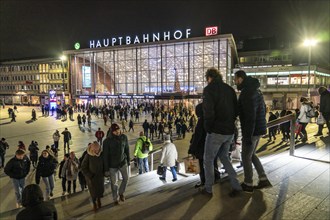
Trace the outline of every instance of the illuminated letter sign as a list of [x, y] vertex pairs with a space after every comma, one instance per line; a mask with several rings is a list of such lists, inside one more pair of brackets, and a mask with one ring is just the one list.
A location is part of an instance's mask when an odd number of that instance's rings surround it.
[[218, 33], [218, 27], [216, 26], [212, 27], [209, 27], [205, 28], [205, 36], [210, 36], [219, 34]]
[[89, 66], [82, 66], [82, 70], [83, 82], [83, 88], [91, 88], [91, 67]]

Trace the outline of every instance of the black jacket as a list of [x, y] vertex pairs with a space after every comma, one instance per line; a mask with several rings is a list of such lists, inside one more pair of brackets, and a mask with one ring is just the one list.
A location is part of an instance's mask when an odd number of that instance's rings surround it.
[[17, 159], [15, 155], [13, 158], [9, 160], [7, 164], [5, 166], [4, 171], [10, 178], [19, 179], [25, 178], [28, 174], [30, 169], [30, 164], [31, 164], [29, 159], [26, 155], [22, 160]]
[[330, 92], [327, 90], [325, 91], [321, 94], [320, 101], [320, 111], [322, 114], [327, 113], [325, 114], [330, 114]]
[[63, 133], [64, 138], [64, 142], [69, 142], [70, 139], [71, 141], [71, 133], [68, 131], [66, 130], [61, 133], [62, 135]]
[[126, 135], [123, 134], [119, 136], [111, 135], [104, 140], [103, 145], [103, 152], [104, 170], [107, 171], [111, 168], [119, 168], [125, 165], [125, 164], [130, 165], [130, 156], [129, 149], [128, 140]]
[[206, 136], [206, 132], [204, 128], [203, 112], [202, 108], [202, 104], [198, 104], [196, 107], [196, 115], [198, 116], [198, 120], [194, 133], [192, 137], [190, 146], [188, 152], [190, 154], [192, 154], [196, 156], [196, 158], [201, 159], [203, 159], [204, 153], [205, 142]]
[[266, 134], [266, 109], [264, 100], [263, 95], [259, 89], [260, 85], [259, 81], [256, 78], [248, 77], [243, 80], [242, 84], [238, 86], [238, 89], [241, 90], [241, 93], [238, 100], [239, 115], [241, 124], [242, 131], [243, 141], [245, 141], [249, 144], [251, 144], [251, 140], [252, 136], [258, 136]]
[[237, 101], [237, 97], [234, 89], [225, 83], [218, 81], [214, 80], [208, 85], [204, 88], [203, 95], [203, 107], [204, 123], [204, 127], [207, 133], [215, 133], [219, 134], [228, 135], [234, 134], [235, 128], [235, 121], [238, 114]]
[[48, 201], [42, 201], [42, 202], [36, 205], [31, 207], [27, 207], [23, 210], [18, 213], [16, 217], [16, 220], [23, 220], [27, 219], [40, 220], [58, 220], [57, 211], [54, 205], [54, 204]]
[[45, 158], [42, 156], [39, 157], [39, 160], [36, 172], [36, 176], [47, 177], [48, 177], [55, 173], [54, 172], [57, 166], [58, 162], [53, 156], [50, 155], [46, 158]]

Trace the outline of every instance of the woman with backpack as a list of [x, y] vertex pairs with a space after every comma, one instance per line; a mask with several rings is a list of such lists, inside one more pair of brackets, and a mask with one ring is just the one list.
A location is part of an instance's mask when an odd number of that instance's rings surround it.
[[[301, 137], [301, 141], [305, 143], [308, 139], [306, 128], [308, 124], [309, 123], [311, 122], [311, 118], [312, 114], [309, 112], [313, 111], [313, 107], [312, 107], [310, 102], [308, 102], [308, 99], [304, 97], [301, 97], [300, 101], [302, 104], [300, 109], [300, 113], [297, 119], [297, 120], [301, 126], [301, 131], [299, 135]], [[314, 115], [313, 116], [314, 118]]]

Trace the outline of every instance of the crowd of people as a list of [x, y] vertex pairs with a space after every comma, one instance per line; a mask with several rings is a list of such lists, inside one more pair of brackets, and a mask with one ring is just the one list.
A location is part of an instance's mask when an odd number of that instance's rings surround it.
[[[78, 112], [77, 121], [79, 127], [85, 126], [86, 120], [91, 127], [91, 115], [104, 120], [104, 126], [110, 121], [110, 127], [107, 133], [98, 128], [95, 134], [96, 141], [90, 141], [79, 160], [69, 146], [72, 141], [71, 132], [66, 128], [60, 133], [57, 129], [52, 136], [54, 143], [43, 150], [39, 157], [38, 153], [39, 149], [37, 141], [33, 140], [27, 149], [21, 140], [14, 155], [4, 167], [4, 155], [9, 146], [4, 137], [1, 139], [0, 146], [1, 166], [12, 181], [15, 191], [17, 207], [25, 206], [27, 210], [37, 206], [36, 210], [47, 204], [41, 201], [50, 199], [53, 195], [54, 181], [57, 172], [61, 181], [62, 195], [76, 193], [78, 180], [82, 191], [88, 188], [92, 200], [94, 212], [102, 207], [101, 199], [104, 193], [104, 178], [110, 178], [112, 196], [115, 206], [126, 201], [125, 193], [129, 179], [128, 169], [131, 164], [130, 151], [128, 139], [124, 132], [134, 131], [134, 124], [139, 122], [142, 114], [150, 114], [152, 121], [145, 120], [140, 127], [141, 131], [135, 145], [134, 156], [140, 174], [149, 171], [148, 155], [153, 149], [152, 141], [157, 137], [164, 141], [160, 163], [166, 168], [170, 168], [174, 183], [177, 179], [176, 163], [178, 158], [176, 147], [172, 140], [172, 136], [176, 134], [178, 139], [185, 138], [186, 132], [193, 132], [188, 153], [198, 158], [201, 169], [200, 174], [200, 182], [196, 184], [196, 188], [202, 187], [201, 192], [208, 196], [213, 196], [213, 185], [219, 177], [217, 162], [218, 158], [228, 174], [232, 189], [229, 195], [233, 197], [238, 196], [242, 191], [250, 193], [257, 189], [267, 188], [272, 186], [256, 153], [256, 149], [261, 137], [267, 134], [266, 117], [266, 109], [263, 96], [259, 88], [260, 84], [258, 80], [249, 76], [243, 71], [236, 71], [235, 76], [235, 83], [240, 93], [238, 99], [234, 89], [224, 82], [221, 75], [217, 69], [211, 68], [206, 71], [206, 79], [208, 83], [203, 92], [203, 102], [197, 105], [195, 111], [198, 121], [192, 110], [180, 105], [175, 105], [173, 109], [167, 109], [163, 106], [155, 106], [150, 103], [136, 106], [125, 105], [107, 106], [78, 105], [65, 107], [57, 111], [59, 117], [66, 119], [67, 112], [72, 121], [74, 112]], [[296, 110], [297, 122], [302, 128], [297, 133], [303, 142], [307, 141], [306, 125], [314, 118], [320, 126], [316, 136], [321, 135], [325, 123], [329, 130], [330, 110], [330, 92], [322, 86], [319, 90], [321, 102], [319, 107], [315, 113], [311, 102], [303, 96], [300, 100], [302, 104], [300, 109]], [[241, 155], [244, 174], [244, 181], [240, 184], [230, 159], [230, 153], [237, 142], [239, 120], [242, 139]], [[279, 125], [279, 127], [268, 128], [269, 141], [276, 139], [277, 132], [281, 131], [283, 136], [282, 141], [288, 141], [290, 134], [290, 122]], [[30, 163], [34, 168], [36, 185], [32, 184], [25, 188], [25, 178], [30, 172]], [[291, 114], [291, 110], [269, 113], [269, 121]], [[62, 133], [64, 156], [62, 161], [58, 162], [59, 141]], [[252, 163], [256, 170], [259, 178], [257, 185], [253, 185], [253, 172]], [[46, 191], [41, 195], [39, 186], [41, 178], [46, 186]], [[47, 207], [47, 215], [57, 216], [52, 207]], [[43, 107], [42, 115], [50, 114], [48, 106]], [[166, 182], [166, 171], [158, 178]], [[37, 194], [32, 198], [25, 191], [29, 192], [33, 191]], [[26, 202], [25, 196], [33, 199], [37, 202]], [[122, 177], [121, 185], [118, 184], [119, 172]], [[126, 131], [126, 123], [129, 123], [129, 130]], [[10, 111], [12, 116], [17, 108]], [[173, 134], [173, 126], [176, 132]], [[30, 152], [28, 156], [26, 150]]]

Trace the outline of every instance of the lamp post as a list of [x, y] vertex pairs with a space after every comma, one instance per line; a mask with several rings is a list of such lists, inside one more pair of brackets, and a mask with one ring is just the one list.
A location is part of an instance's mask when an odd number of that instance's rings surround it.
[[308, 48], [308, 53], [309, 51], [308, 58], [308, 78], [307, 95], [309, 99], [310, 97], [310, 76], [311, 60], [312, 50], [312, 46], [315, 46], [317, 42], [315, 39], [306, 39], [304, 42], [304, 46], [307, 46]]
[[64, 83], [65, 85], [64, 80], [65, 82], [64, 77], [64, 61], [66, 61], [67, 57], [64, 55], [63, 54], [60, 58], [60, 59], [62, 63], [62, 75], [61, 73], [62, 77], [62, 96], [63, 100], [62, 104], [64, 107], [65, 103], [65, 90]]

